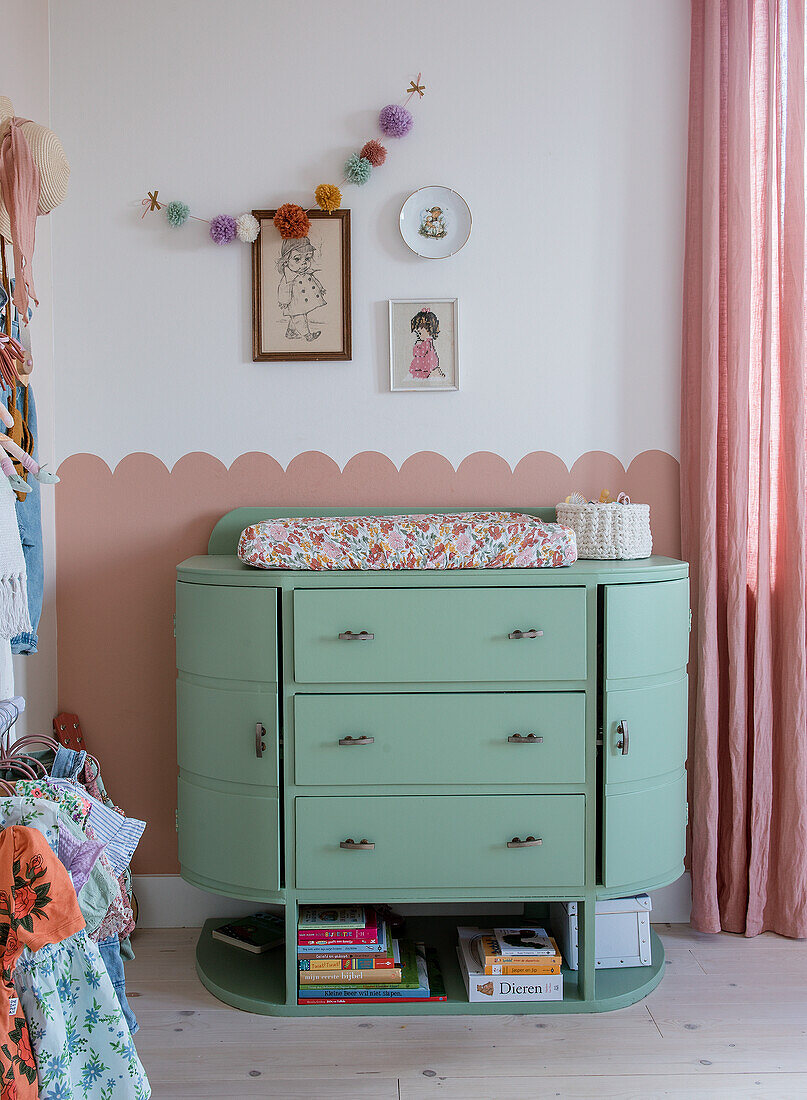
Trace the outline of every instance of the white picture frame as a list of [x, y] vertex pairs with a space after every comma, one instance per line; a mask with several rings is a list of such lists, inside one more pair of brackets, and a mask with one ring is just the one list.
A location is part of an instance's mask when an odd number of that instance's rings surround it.
[[459, 307], [457, 298], [423, 298], [389, 300], [390, 392], [441, 392], [458, 391], [460, 387], [459, 368]]

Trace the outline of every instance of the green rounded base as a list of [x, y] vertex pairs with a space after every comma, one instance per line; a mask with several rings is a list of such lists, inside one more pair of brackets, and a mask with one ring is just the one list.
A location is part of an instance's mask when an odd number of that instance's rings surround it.
[[468, 1002], [455, 951], [456, 919], [428, 917], [408, 921], [412, 938], [434, 944], [438, 951], [448, 999], [443, 1002], [331, 1005], [315, 1006], [297, 1005], [295, 989], [289, 1002], [286, 998], [285, 951], [281, 946], [259, 956], [213, 939], [211, 930], [227, 921], [208, 919], [203, 928], [196, 948], [196, 966], [199, 977], [206, 988], [221, 1001], [241, 1010], [264, 1015], [291, 1016], [507, 1014], [579, 1013], [607, 1011], [627, 1007], [650, 993], [660, 981], [664, 970], [664, 948], [657, 934], [651, 929], [652, 962], [650, 966], [596, 971], [595, 977], [595, 997], [587, 999], [580, 996], [577, 972], [564, 969], [564, 1000], [551, 1002], [501, 1002], [486, 1004]]

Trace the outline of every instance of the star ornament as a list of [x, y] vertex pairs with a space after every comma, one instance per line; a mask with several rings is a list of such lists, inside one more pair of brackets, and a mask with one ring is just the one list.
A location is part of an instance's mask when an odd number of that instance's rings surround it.
[[421, 99], [425, 93], [425, 85], [420, 84], [421, 75], [420, 73], [416, 79], [411, 81], [409, 87], [405, 90], [411, 95], [417, 93]]

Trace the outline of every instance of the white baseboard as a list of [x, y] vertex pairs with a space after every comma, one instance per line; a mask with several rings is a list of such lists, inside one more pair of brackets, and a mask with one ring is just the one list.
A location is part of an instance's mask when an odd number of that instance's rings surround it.
[[[242, 916], [266, 907], [254, 902], [231, 899], [199, 890], [175, 875], [141, 875], [133, 878], [139, 906], [138, 926], [142, 928], [199, 927], [209, 917]], [[690, 878], [688, 874], [669, 886], [652, 894], [652, 919], [654, 923], [688, 923], [690, 914]], [[457, 914], [484, 911], [490, 909], [519, 911], [517, 906], [495, 906], [464, 903], [451, 907]], [[417, 906], [418, 911], [424, 911], [427, 907]]]

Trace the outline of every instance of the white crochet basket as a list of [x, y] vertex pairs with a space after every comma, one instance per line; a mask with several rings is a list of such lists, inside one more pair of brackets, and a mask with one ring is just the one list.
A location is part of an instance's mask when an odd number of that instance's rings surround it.
[[581, 504], [559, 503], [556, 508], [558, 522], [572, 528], [576, 535], [579, 559], [637, 559], [649, 557], [652, 553], [652, 538], [650, 526], [650, 508], [648, 504], [620, 503], [591, 503]]

